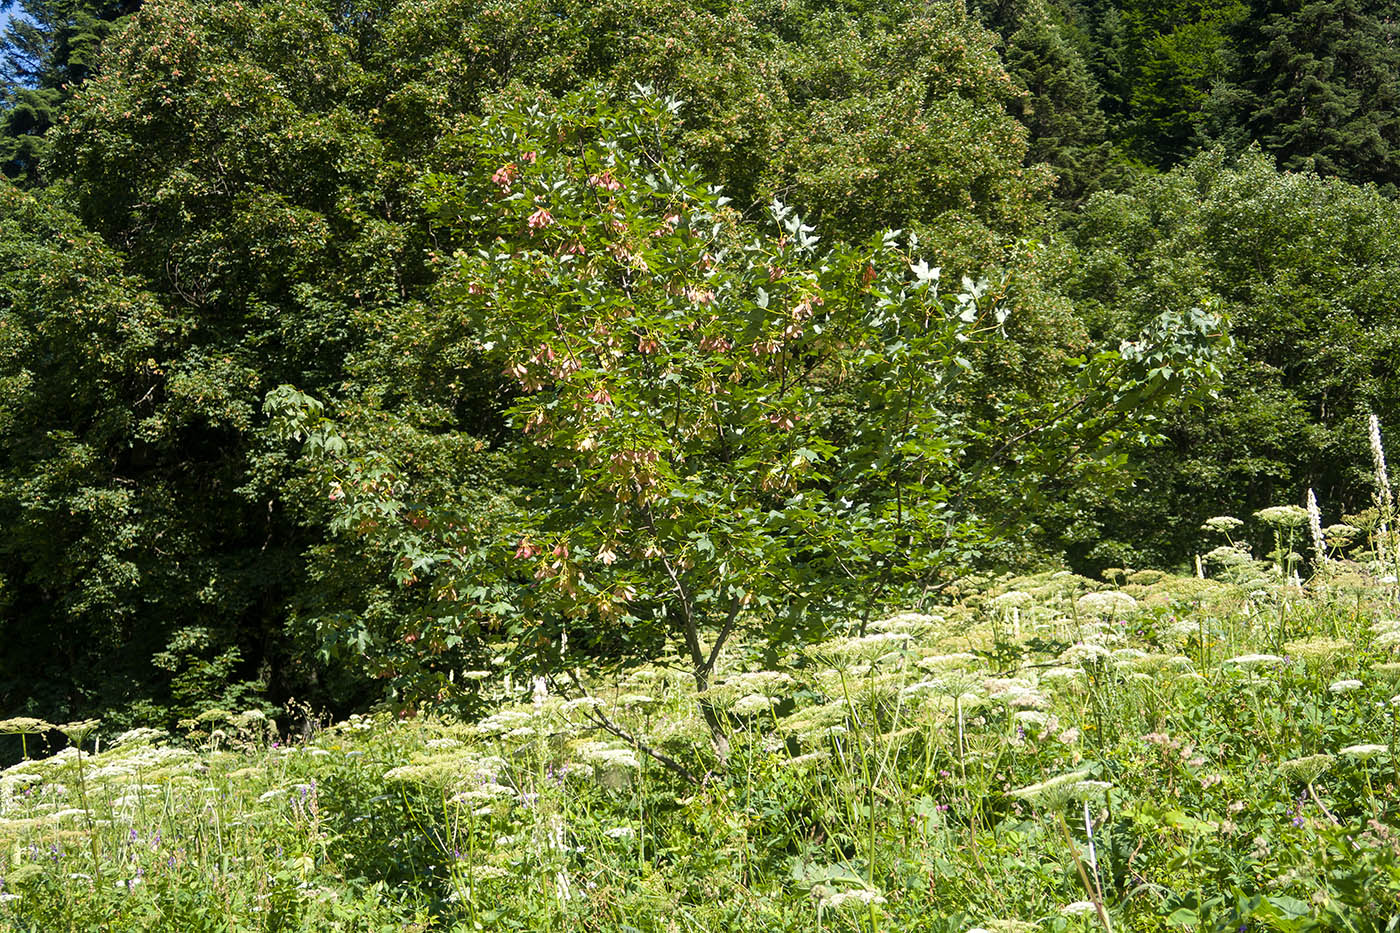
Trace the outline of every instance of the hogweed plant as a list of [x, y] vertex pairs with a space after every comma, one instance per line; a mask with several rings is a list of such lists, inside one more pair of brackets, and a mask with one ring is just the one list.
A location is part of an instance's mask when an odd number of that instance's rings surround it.
[[13, 717], [5, 720], [0, 720], [0, 735], [19, 735], [21, 742], [21, 754], [23, 759], [29, 759], [29, 749], [28, 740], [30, 736], [37, 736], [53, 731], [57, 731], [58, 727], [42, 720], [30, 717]]

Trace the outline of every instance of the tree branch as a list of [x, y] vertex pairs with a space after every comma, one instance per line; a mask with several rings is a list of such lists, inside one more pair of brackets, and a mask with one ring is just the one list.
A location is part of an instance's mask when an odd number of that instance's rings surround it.
[[[673, 758], [656, 750], [611, 720], [595, 708], [587, 708], [584, 716], [597, 727], [627, 742], [637, 750], [649, 756], [690, 783], [698, 785], [704, 783], [695, 774]], [[574, 671], [570, 669], [567, 673], [574, 687], [585, 697], [592, 699], [592, 696], [582, 684]]]
[[705, 663], [706, 675], [712, 672], [722, 647], [734, 629], [742, 602], [740, 595], [735, 595], [731, 600], [727, 615], [713, 644], [708, 658]]

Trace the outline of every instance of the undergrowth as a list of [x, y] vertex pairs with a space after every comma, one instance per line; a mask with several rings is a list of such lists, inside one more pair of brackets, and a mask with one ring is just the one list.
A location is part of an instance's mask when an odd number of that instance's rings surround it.
[[[0, 779], [0, 926], [17, 931], [104, 930], [931, 930], [1395, 930], [1400, 909], [1400, 627], [1388, 587], [1339, 577], [1306, 587], [1125, 573], [1106, 584], [1063, 573], [968, 583], [952, 607], [899, 615], [794, 650], [767, 670], [743, 643], [726, 652], [714, 687], [698, 698], [686, 673], [658, 667], [528, 682], [469, 671], [493, 711], [475, 723], [435, 717], [356, 716], [289, 741], [260, 712], [211, 711], [178, 736], [146, 729], [102, 740], [92, 724], [71, 724], [68, 748], [9, 767]], [[699, 703], [709, 704], [728, 731], [729, 759], [718, 762]], [[9, 723], [28, 756], [43, 754], [40, 726]]]

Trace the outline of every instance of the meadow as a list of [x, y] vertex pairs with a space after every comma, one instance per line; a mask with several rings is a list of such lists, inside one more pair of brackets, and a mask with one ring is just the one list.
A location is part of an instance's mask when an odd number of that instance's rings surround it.
[[[689, 673], [659, 665], [530, 681], [467, 670], [486, 711], [477, 721], [381, 713], [322, 723], [307, 709], [300, 732], [285, 735], [263, 711], [209, 711], [175, 735], [145, 728], [100, 741], [97, 723], [65, 724], [70, 744], [51, 754], [36, 722], [3, 723], [29, 757], [0, 774], [0, 927], [18, 931], [552, 930], [645, 931], [766, 930], [1396, 930], [1400, 913], [1400, 630], [1392, 585], [1340, 562], [1307, 584], [1227, 543], [1203, 561], [1204, 577], [1112, 569], [1096, 581], [1065, 572], [962, 580], [925, 611], [899, 614], [780, 652], [739, 641], [725, 652], [713, 687], [697, 697]], [[721, 764], [699, 706], [706, 703], [724, 727], [729, 752]]]

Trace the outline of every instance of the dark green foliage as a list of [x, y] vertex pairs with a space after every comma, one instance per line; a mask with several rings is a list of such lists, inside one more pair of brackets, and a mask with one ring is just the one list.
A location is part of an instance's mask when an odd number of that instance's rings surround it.
[[1167, 4], [1147, 0], [1130, 0], [1120, 6], [1130, 80], [1121, 132], [1135, 153], [1147, 163], [1166, 168], [1195, 152], [1202, 142], [1202, 109], [1214, 81], [1222, 74], [1227, 28], [1246, 14], [1239, 0], [1179, 0]]
[[[232, 625], [246, 609], [232, 593], [237, 583], [246, 594], [276, 567], [276, 553], [257, 568], [233, 547], [242, 530], [217, 493], [225, 477], [215, 465], [190, 459], [197, 437], [168, 430], [171, 400], [164, 353], [177, 338], [176, 326], [139, 282], [122, 271], [119, 257], [62, 210], [7, 185], [0, 187], [0, 247], [6, 272], [0, 280], [0, 412], [0, 514], [6, 533], [0, 564], [5, 644], [0, 700], [6, 707], [26, 705], [61, 715], [102, 706], [119, 707], [154, 698], [187, 710], [201, 698], [237, 697], [241, 650], [257, 632], [238, 632]], [[173, 694], [151, 665], [153, 659], [174, 678]]]
[[[295, 647], [286, 628], [289, 602], [301, 581], [301, 554], [318, 536], [303, 529], [286, 501], [278, 453], [259, 439], [261, 400], [269, 387], [293, 377], [314, 388], [343, 377], [343, 360], [354, 339], [409, 288], [423, 259], [402, 259], [413, 233], [385, 217], [396, 209], [395, 171], [371, 132], [341, 104], [357, 75], [330, 20], [305, 6], [247, 11], [228, 5], [209, 11], [173, 3], [141, 12], [111, 49], [105, 70], [79, 93], [72, 118], [54, 142], [55, 195], [73, 203], [92, 228], [123, 252], [103, 254], [141, 290], [152, 324], [131, 373], [113, 377], [120, 394], [70, 397], [71, 415], [40, 424], [77, 435], [84, 456], [66, 456], [65, 496], [105, 496], [83, 510], [44, 503], [48, 524], [33, 537], [50, 550], [11, 550], [5, 578], [35, 588], [11, 603], [18, 625], [35, 632], [56, 624], [80, 634], [83, 652], [68, 661], [71, 675], [116, 695], [64, 697], [67, 708], [84, 709], [143, 697], [178, 714], [196, 710], [242, 680], [278, 694], [316, 695], [320, 671], [310, 646]], [[22, 334], [21, 312], [59, 321], [45, 292], [52, 280], [36, 272], [7, 313]], [[131, 336], [118, 327], [110, 333], [73, 331], [61, 351], [115, 354], [110, 341]], [[18, 426], [6, 436], [12, 470], [23, 476], [53, 474], [18, 455], [36, 448]], [[111, 644], [119, 644], [143, 675], [133, 683], [111, 663], [99, 667], [112, 677], [86, 677]], [[15, 381], [13, 404], [46, 411], [49, 397], [30, 381]], [[50, 393], [63, 394], [69, 372], [44, 373]], [[11, 509], [31, 507], [23, 486], [5, 492]], [[51, 356], [27, 351], [16, 360], [46, 366]], [[101, 576], [87, 572], [87, 562], [109, 553]], [[106, 523], [73, 520], [89, 512]], [[76, 598], [96, 586], [101, 598]], [[36, 242], [15, 239], [17, 253]], [[60, 614], [46, 625], [37, 612]]]
[[60, 110], [73, 93], [93, 72], [101, 43], [111, 31], [113, 22], [135, 9], [136, 0], [24, 0], [12, 7], [12, 16], [0, 38], [0, 171], [7, 177], [31, 185], [39, 181], [41, 161], [46, 148], [46, 134], [57, 121]]
[[1253, 140], [1277, 157], [1280, 167], [1296, 171], [1310, 169], [1357, 183], [1374, 182], [1392, 197], [1400, 184], [1400, 28], [1393, 3], [1370, 0], [1252, 0], [1246, 17], [1232, 29], [1231, 68], [1227, 79], [1214, 91], [1210, 109], [1217, 134], [1238, 148]]
[[1255, 510], [1272, 504], [1301, 503], [1306, 487], [1315, 488], [1328, 523], [1371, 505], [1372, 487], [1365, 421], [1368, 410], [1386, 416], [1400, 408], [1400, 336], [1396, 313], [1400, 284], [1400, 207], [1371, 190], [1311, 174], [1282, 174], [1259, 152], [1244, 155], [1236, 166], [1216, 151], [1121, 194], [1103, 194], [1091, 201], [1076, 229], [1082, 254], [1075, 291], [1081, 307], [1111, 330], [1167, 305], [1196, 303], [1220, 309], [1228, 318], [1238, 347], [1218, 399], [1170, 421], [1167, 444], [1145, 461], [1138, 487], [1114, 501], [1068, 503], [1073, 551], [1090, 563], [1139, 566], [1183, 559], [1198, 542], [1200, 521], [1220, 513], [1246, 518]]
[[1099, 105], [1101, 93], [1079, 50], [1066, 34], [1072, 30], [1041, 3], [1033, 3], [1014, 20], [1003, 53], [1008, 70], [1026, 90], [1016, 115], [1027, 129], [1030, 142], [1026, 158], [1028, 164], [1046, 163], [1056, 172], [1056, 197], [1073, 207], [1098, 188], [1115, 186], [1126, 170], [1108, 137], [1108, 123]]

